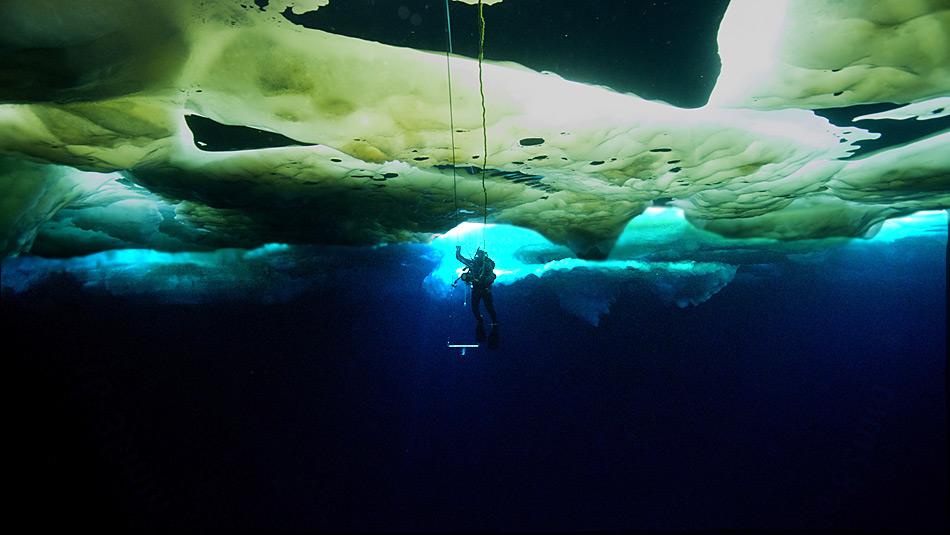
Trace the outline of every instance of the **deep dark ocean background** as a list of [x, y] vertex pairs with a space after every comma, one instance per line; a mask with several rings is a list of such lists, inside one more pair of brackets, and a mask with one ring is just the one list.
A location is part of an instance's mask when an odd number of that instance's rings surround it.
[[766, 528], [770, 527], [931, 528], [947, 525], [946, 296], [945, 241], [933, 237], [838, 251], [820, 263], [775, 265], [767, 276], [754, 266], [741, 267], [736, 279], [703, 305], [682, 309], [664, 303], [633, 281], [624, 288], [598, 328], [560, 310], [555, 288], [533, 278], [495, 289], [502, 322], [499, 348], [460, 355], [444, 343], [472, 339], [472, 319], [460, 299], [432, 299], [420, 289], [433, 261], [407, 255], [413, 248], [353, 249], [350, 283], [327, 286], [286, 303], [269, 305], [233, 299], [201, 305], [164, 305], [84, 291], [69, 277], [52, 277], [19, 295], [3, 295], [3, 315], [14, 362], [13, 447], [17, 494], [33, 526], [94, 524], [109, 528], [370, 530], [477, 529]]
[[[945, 241], [931, 237], [839, 250], [822, 261], [741, 267], [734, 281], [700, 306], [677, 309], [633, 280], [625, 286], [598, 328], [561, 309], [556, 286], [531, 278], [495, 290], [501, 346], [460, 355], [445, 344], [472, 339], [472, 317], [459, 299], [434, 299], [421, 289], [434, 264], [411, 247], [338, 250], [345, 268], [335, 282], [271, 305], [240, 296], [187, 306], [90, 291], [68, 276], [53, 276], [21, 293], [4, 292], [2, 305], [9, 371], [13, 514], [33, 528], [95, 525], [103, 530], [550, 530], [789, 528], [946, 528], [948, 492], [946, 373], [947, 266]], [[577, 2], [511, 0], [488, 9], [487, 56], [691, 108], [704, 103], [719, 71], [714, 38], [726, 2]], [[334, 2], [301, 22], [332, 31], [414, 48], [444, 50], [442, 2]], [[474, 7], [452, 4], [458, 53], [474, 56]]]

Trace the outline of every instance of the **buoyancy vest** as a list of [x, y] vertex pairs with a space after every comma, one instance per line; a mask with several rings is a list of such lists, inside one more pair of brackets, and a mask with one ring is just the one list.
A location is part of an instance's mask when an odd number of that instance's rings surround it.
[[487, 287], [491, 285], [496, 278], [496, 274], [494, 272], [495, 262], [485, 255], [482, 261], [475, 261], [471, 269], [471, 277], [473, 286]]

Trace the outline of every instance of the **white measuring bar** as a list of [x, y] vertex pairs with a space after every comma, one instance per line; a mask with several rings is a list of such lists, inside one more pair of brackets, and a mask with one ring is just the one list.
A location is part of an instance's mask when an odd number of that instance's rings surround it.
[[461, 348], [460, 356], [465, 356], [467, 348], [477, 348], [480, 346], [477, 344], [457, 344], [447, 343], [448, 348]]

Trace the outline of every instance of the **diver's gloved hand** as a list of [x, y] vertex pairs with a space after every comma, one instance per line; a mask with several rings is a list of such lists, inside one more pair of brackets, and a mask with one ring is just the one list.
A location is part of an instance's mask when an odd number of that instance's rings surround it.
[[461, 249], [461, 245], [456, 245], [456, 251], [460, 251]]

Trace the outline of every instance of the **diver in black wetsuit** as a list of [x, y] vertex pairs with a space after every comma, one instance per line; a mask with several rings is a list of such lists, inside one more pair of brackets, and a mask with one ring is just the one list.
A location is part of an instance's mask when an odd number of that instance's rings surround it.
[[491, 286], [496, 277], [494, 270], [495, 264], [482, 249], [478, 248], [473, 259], [468, 259], [461, 254], [461, 246], [456, 246], [456, 258], [465, 265], [466, 269], [459, 278], [472, 287], [471, 309], [477, 321], [476, 336], [480, 341], [484, 339], [484, 323], [479, 307], [483, 300], [491, 320], [491, 324], [494, 330], [498, 323], [496, 314], [493, 304], [493, 299], [491, 291]]

